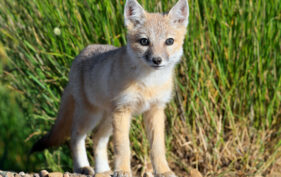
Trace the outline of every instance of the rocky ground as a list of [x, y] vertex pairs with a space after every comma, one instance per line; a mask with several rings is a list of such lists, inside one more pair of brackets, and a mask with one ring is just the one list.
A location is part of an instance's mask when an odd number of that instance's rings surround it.
[[45, 170], [43, 170], [39, 173], [26, 173], [22, 172], [18, 173], [14, 172], [1, 171], [0, 169], [0, 177], [90, 177], [90, 176], [74, 173], [64, 172], [66, 173], [56, 172], [49, 172]]
[[[0, 177], [92, 177], [89, 175], [85, 175], [74, 173], [64, 172], [66, 173], [56, 172], [49, 172], [45, 170], [40, 171], [40, 173], [29, 173], [19, 172], [19, 173], [7, 171], [1, 171], [0, 169]], [[190, 177], [202, 177], [202, 176], [196, 169], [190, 171]], [[152, 177], [154, 176], [150, 173], [147, 173], [143, 176], [146, 177]]]

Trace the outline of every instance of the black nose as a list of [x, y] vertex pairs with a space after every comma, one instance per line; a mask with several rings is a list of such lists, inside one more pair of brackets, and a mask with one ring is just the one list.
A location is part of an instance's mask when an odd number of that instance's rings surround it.
[[153, 57], [152, 60], [153, 63], [157, 65], [160, 65], [162, 61], [161, 57]]

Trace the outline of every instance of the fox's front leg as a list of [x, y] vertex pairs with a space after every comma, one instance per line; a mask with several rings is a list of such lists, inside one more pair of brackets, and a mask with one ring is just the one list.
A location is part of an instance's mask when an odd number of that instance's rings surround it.
[[113, 127], [113, 135], [115, 155], [115, 162], [114, 160], [115, 165], [115, 169], [113, 177], [131, 177], [130, 160], [130, 152], [129, 131], [130, 127], [131, 111], [128, 109], [118, 109], [120, 110], [114, 112], [113, 115], [113, 121], [112, 119]]
[[167, 162], [165, 154], [165, 134], [164, 136], [165, 120], [164, 107], [156, 105], [153, 105], [150, 110], [144, 113], [144, 120], [146, 132], [150, 142], [150, 153], [153, 166], [155, 175], [155, 177], [176, 177], [176, 176], [170, 169]]

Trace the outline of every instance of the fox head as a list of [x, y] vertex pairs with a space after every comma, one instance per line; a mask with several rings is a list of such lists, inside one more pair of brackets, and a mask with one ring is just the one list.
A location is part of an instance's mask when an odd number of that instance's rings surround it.
[[145, 11], [139, 3], [135, 0], [127, 0], [126, 2], [124, 14], [125, 20], [125, 25], [127, 29], [127, 46], [130, 52], [139, 63], [144, 65], [150, 68], [158, 69], [165, 68], [170, 66], [174, 66], [180, 59], [183, 53], [182, 47], [184, 40], [188, 23], [189, 9], [187, 0], [179, 0], [173, 8], [167, 14], [153, 13], [149, 13]]

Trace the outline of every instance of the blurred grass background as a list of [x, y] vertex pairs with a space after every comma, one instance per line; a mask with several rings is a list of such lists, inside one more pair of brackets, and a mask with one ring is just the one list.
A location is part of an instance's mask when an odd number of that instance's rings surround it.
[[[176, 90], [174, 99], [166, 109], [167, 120], [166, 133], [167, 156], [171, 166], [179, 176], [186, 176], [192, 168], [197, 168], [204, 176], [243, 176], [268, 175], [272, 174], [281, 155], [281, 104], [281, 0], [258, 0], [254, 1], [232, 0], [189, 0], [190, 10], [190, 21], [184, 47], [184, 56], [177, 68]], [[28, 152], [35, 141], [49, 130], [55, 119], [58, 110], [61, 94], [67, 83], [69, 70], [74, 57], [87, 45], [93, 43], [111, 44], [117, 46], [126, 45], [125, 30], [123, 24], [123, 9], [125, 0], [21, 0], [0, 0], [0, 170], [37, 171], [44, 169], [59, 171], [72, 171], [72, 163], [69, 149], [67, 143], [59, 148], [28, 156]], [[150, 169], [148, 146], [141, 118], [134, 119], [130, 137], [132, 146], [132, 168], [138, 175]], [[149, 11], [166, 12], [175, 4], [176, 0], [138, 0]], [[94, 163], [91, 138], [87, 138], [87, 145], [90, 162]], [[110, 145], [110, 155], [112, 159], [112, 145]]]

